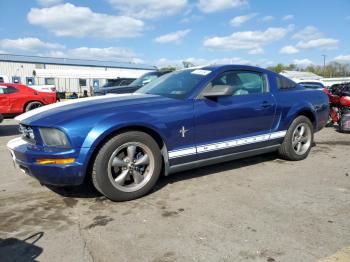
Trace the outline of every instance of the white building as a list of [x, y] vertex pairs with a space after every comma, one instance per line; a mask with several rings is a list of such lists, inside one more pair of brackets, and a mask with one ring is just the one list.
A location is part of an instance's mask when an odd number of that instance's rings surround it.
[[324, 86], [329, 87], [335, 84], [346, 83], [350, 82], [350, 77], [344, 77], [324, 78], [316, 74], [309, 72], [293, 71], [285, 70], [281, 72], [281, 74], [291, 79], [297, 83], [304, 82], [319, 82], [323, 84]]
[[31, 56], [3, 54], [0, 54], [0, 74], [4, 79], [8, 78], [10, 82], [21, 83], [29, 85], [55, 85], [58, 91], [74, 92], [81, 93], [86, 90], [90, 93], [92, 88], [101, 86], [106, 83], [107, 79], [124, 78], [136, 78], [145, 73], [156, 70], [156, 67], [152, 66], [130, 63], [106, 61], [59, 58]]

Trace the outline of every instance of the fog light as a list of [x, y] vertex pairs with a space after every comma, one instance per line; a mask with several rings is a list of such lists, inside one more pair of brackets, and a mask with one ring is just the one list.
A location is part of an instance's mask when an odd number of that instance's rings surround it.
[[75, 158], [67, 158], [65, 159], [37, 159], [36, 162], [38, 164], [46, 165], [47, 164], [70, 164], [75, 162]]

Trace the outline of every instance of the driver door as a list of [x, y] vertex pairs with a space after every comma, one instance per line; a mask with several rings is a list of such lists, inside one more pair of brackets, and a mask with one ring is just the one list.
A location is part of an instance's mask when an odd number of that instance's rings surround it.
[[194, 104], [196, 133], [197, 155], [198, 159], [203, 159], [233, 153], [244, 151], [264, 146], [269, 138], [275, 115], [276, 104], [273, 96], [269, 90], [268, 78], [264, 73], [253, 71], [238, 71], [227, 71], [219, 75], [211, 82], [212, 86], [219, 85], [230, 85], [234, 87], [234, 92], [232, 96], [226, 96], [211, 98], [200, 98], [196, 100]]

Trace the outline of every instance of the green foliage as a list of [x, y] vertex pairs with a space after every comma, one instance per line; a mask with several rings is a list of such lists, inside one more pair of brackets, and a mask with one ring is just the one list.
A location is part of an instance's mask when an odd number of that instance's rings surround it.
[[297, 66], [295, 64], [291, 64], [287, 66], [279, 63], [275, 66], [270, 66], [266, 68], [268, 69], [275, 72], [279, 73], [285, 70], [289, 70], [293, 71], [297, 70]]
[[159, 69], [159, 71], [164, 72], [171, 72], [176, 71], [176, 67], [167, 66], [169, 67], [164, 67]]

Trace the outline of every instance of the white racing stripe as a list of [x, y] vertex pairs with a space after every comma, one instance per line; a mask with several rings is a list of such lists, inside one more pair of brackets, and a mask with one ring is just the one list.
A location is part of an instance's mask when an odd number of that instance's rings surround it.
[[250, 144], [262, 142], [284, 137], [287, 131], [279, 131], [273, 133], [238, 139], [219, 142], [220, 143], [216, 143], [201, 145], [195, 147], [191, 147], [178, 150], [169, 151], [169, 159], [181, 157], [203, 153], [235, 147]]
[[18, 147], [22, 145], [24, 145], [28, 143], [21, 137], [17, 137], [19, 138], [15, 138], [9, 141], [7, 144], [8, 149], [13, 150]]
[[183, 156], [196, 154], [196, 147], [190, 147], [192, 148], [188, 148], [177, 150], [169, 151], [169, 156], [170, 160], [172, 158], [182, 157]]
[[275, 139], [284, 137], [286, 135], [287, 131], [281, 131], [272, 133], [271, 132], [270, 139]]
[[77, 104], [89, 101], [94, 101], [108, 98], [109, 97], [118, 97], [132, 95], [130, 94], [106, 94], [108, 95], [83, 98], [75, 99], [68, 101], [60, 102], [48, 105], [43, 106], [25, 113], [15, 117], [15, 120], [20, 121], [22, 121], [26, 119], [41, 113], [52, 109], [59, 108], [69, 105], [73, 104]]

